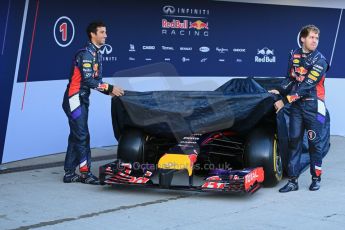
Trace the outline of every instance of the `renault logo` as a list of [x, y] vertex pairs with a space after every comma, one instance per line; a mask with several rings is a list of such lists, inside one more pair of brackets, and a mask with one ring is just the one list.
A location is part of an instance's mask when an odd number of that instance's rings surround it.
[[102, 55], [107, 54], [107, 55], [111, 53], [112, 51], [112, 46], [108, 44], [103, 45], [100, 49], [100, 52]]
[[167, 5], [163, 7], [163, 12], [166, 14], [174, 14], [175, 12], [175, 8], [174, 7], [170, 5]]

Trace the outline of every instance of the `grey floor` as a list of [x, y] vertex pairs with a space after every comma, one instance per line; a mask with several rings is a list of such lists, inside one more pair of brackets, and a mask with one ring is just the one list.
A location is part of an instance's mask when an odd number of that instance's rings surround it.
[[[252, 195], [219, 194], [146, 189], [141, 189], [130, 187], [95, 186], [80, 184], [62, 184], [63, 169], [62, 165], [64, 154], [59, 154], [0, 165], [0, 229], [93, 229], [250, 229], [344, 229], [345, 223], [345, 137], [331, 136], [332, 147], [330, 151], [324, 160], [323, 168], [324, 172], [321, 189], [316, 192], [309, 191], [310, 176], [308, 171], [300, 177], [300, 190], [286, 194], [278, 194], [278, 190], [285, 182], [285, 179], [275, 188], [263, 188]], [[96, 175], [98, 166], [110, 162], [115, 154], [116, 147], [92, 149], [92, 153], [96, 160], [93, 164], [93, 170]], [[44, 165], [52, 166], [45, 169]]]

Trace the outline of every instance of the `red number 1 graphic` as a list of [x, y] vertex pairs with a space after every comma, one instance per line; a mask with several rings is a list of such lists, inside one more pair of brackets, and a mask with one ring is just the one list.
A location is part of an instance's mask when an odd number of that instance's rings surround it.
[[60, 30], [61, 33], [62, 31], [62, 40], [65, 41], [67, 40], [67, 23], [62, 23], [59, 28]]

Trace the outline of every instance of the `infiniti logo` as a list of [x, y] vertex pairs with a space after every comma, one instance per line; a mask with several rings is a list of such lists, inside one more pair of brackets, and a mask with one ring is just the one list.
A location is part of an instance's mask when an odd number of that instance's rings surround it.
[[112, 46], [108, 44], [104, 44], [100, 49], [100, 52], [102, 55], [107, 54], [107, 55], [111, 53], [112, 51]]
[[170, 5], [167, 5], [163, 7], [163, 12], [166, 14], [174, 14], [175, 12], [175, 8], [174, 7]]

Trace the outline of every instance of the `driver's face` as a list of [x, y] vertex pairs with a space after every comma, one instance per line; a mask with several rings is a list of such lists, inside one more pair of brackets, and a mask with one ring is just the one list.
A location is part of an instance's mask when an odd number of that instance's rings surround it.
[[105, 44], [105, 41], [107, 37], [106, 31], [106, 27], [97, 27], [96, 35], [95, 33], [91, 33], [92, 35], [92, 40], [95, 44], [100, 46]]
[[303, 38], [303, 36], [301, 39], [303, 43], [303, 48], [308, 51], [312, 52], [313, 51], [317, 48], [319, 41], [319, 34], [315, 33], [314, 31], [310, 31], [307, 37]]

